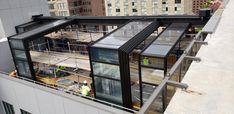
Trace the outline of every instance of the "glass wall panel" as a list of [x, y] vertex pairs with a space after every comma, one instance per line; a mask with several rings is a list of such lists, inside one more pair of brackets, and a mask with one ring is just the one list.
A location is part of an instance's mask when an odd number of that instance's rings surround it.
[[95, 48], [91, 48], [91, 59], [93, 60], [105, 62], [118, 64], [119, 61], [118, 54], [117, 50], [101, 49]]
[[142, 82], [151, 84], [158, 85], [160, 84], [164, 77], [164, 70], [153, 69], [151, 68], [146, 68], [142, 67], [141, 69], [142, 77]]
[[143, 56], [141, 59], [141, 64], [142, 66], [146, 66], [162, 69], [164, 69], [164, 59], [162, 58], [149, 57]]
[[93, 71], [94, 75], [97, 75], [111, 78], [120, 79], [120, 75], [119, 66], [107, 64], [102, 63], [92, 62], [93, 67]]
[[118, 104], [122, 104], [122, 94], [121, 85], [120, 81], [111, 80], [98, 77], [95, 77], [95, 83], [96, 97], [99, 99], [105, 100], [111, 102], [117, 103]]
[[23, 42], [20, 40], [10, 40], [10, 44], [12, 48], [23, 49], [24, 49]]
[[29, 67], [28, 62], [24, 61], [16, 60], [16, 66], [18, 69], [18, 74], [21, 76], [25, 76], [31, 78], [31, 75]]
[[22, 59], [26, 59], [26, 56], [25, 51], [17, 50], [13, 50], [13, 53], [16, 58]]

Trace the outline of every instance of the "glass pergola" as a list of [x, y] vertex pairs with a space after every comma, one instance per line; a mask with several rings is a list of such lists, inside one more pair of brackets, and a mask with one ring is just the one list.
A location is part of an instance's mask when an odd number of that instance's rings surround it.
[[17, 70], [17, 74], [20, 76], [25, 77], [31, 79], [35, 79], [35, 74], [32, 61], [30, 56], [29, 47], [29, 42], [40, 38], [45, 34], [55, 31], [62, 27], [64, 27], [71, 23], [73, 21], [69, 20], [57, 20], [34, 29], [30, 31], [15, 35], [8, 38], [9, 43], [13, 57], [15, 65]]
[[[132, 77], [132, 73], [130, 73], [129, 57], [129, 53], [138, 45], [148, 37], [153, 31], [159, 27], [156, 21], [141, 21], [135, 20], [128, 23], [120, 27], [101, 39], [96, 42], [90, 46], [90, 57], [91, 71], [95, 88], [95, 94], [96, 98], [104, 100], [125, 106], [125, 107], [132, 108], [133, 100], [134, 99], [132, 95], [131, 89], [132, 81], [130, 77]], [[138, 72], [135, 79], [139, 81], [139, 77]], [[135, 96], [140, 97], [140, 94]], [[141, 86], [135, 88], [139, 89]]]
[[[169, 54], [172, 54], [176, 46], [177, 45], [178, 45], [180, 40], [183, 36], [187, 30], [189, 26], [189, 23], [172, 23], [163, 30], [160, 35], [158, 35], [156, 39], [150, 44], [141, 52], [139, 64], [140, 64], [140, 68], [141, 73], [139, 74], [142, 80], [142, 83], [145, 85], [150, 85], [155, 86], [159, 85], [166, 74], [167, 72], [168, 67], [168, 63], [172, 58], [176, 60], [176, 56], [172, 56]], [[143, 99], [146, 99], [150, 96], [144, 94], [142, 95]], [[145, 89], [147, 90], [144, 90], [144, 87], [142, 87], [142, 91], [143, 91], [147, 91], [148, 88]]]

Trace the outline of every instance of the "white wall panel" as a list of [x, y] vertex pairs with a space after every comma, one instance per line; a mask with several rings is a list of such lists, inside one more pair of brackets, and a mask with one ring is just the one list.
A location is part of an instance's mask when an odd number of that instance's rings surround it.
[[[47, 0], [0, 0], [0, 17], [3, 23], [1, 28], [3, 28], [5, 33], [4, 32], [5, 36], [10, 36], [16, 33], [15, 30], [15, 26], [25, 23], [30, 21], [33, 14], [34, 15], [43, 14], [47, 16], [49, 15], [49, 10]], [[2, 30], [0, 31], [1, 33], [2, 31]]]
[[9, 1], [7, 0], [0, 0], [0, 10], [3, 9], [7, 9], [9, 6]]
[[63, 99], [64, 103], [65, 113], [68, 114], [85, 114], [85, 106], [83, 105], [78, 102], [74, 102], [71, 100], [67, 99]]
[[52, 104], [54, 108], [55, 112], [55, 114], [66, 114], [65, 111], [64, 107], [63, 98], [59, 96], [55, 95], [52, 95], [53, 99], [53, 103]]
[[40, 111], [41, 114], [56, 114], [55, 111], [55, 109], [53, 108], [50, 107], [54, 107], [53, 101], [54, 103], [53, 96], [53, 95], [47, 92], [44, 92], [40, 90], [36, 89], [35, 90], [36, 96], [38, 103]]
[[20, 6], [20, 2], [23, 0], [6, 0], [9, 1], [9, 9], [18, 9]]
[[[37, 105], [38, 99], [37, 100], [36, 95], [34, 89], [32, 87], [26, 86], [22, 84], [17, 83], [13, 83], [15, 84], [12, 84], [12, 86], [14, 89], [18, 103], [18, 106], [23, 109], [25, 109], [25, 110], [30, 112], [34, 114], [39, 114], [40, 111], [39, 110], [38, 103]], [[42, 114], [41, 112], [40, 114]]]
[[[59, 92], [59, 91], [54, 90], [52, 91], [48, 88], [33, 84], [29, 82], [17, 79], [10, 77], [2, 77], [2, 74], [0, 74], [0, 101], [2, 100], [7, 102], [13, 105], [15, 110], [15, 114], [20, 114], [20, 109], [22, 109], [30, 112], [34, 114], [129, 114], [129, 113], [112, 108], [108, 106], [102, 104], [98, 104], [92, 101], [87, 100], [79, 97], [74, 96], [70, 97], [71, 95]], [[65, 95], [67, 96], [62, 96]], [[96, 104], [98, 105], [93, 105]]]

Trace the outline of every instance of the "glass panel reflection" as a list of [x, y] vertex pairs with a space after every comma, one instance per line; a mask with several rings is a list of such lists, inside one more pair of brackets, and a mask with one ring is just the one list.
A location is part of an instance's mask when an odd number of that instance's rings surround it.
[[118, 52], [116, 50], [104, 49], [95, 48], [91, 48], [91, 59], [93, 60], [105, 62], [118, 64], [119, 61], [117, 60], [119, 59], [118, 56]]
[[28, 62], [24, 61], [22, 61], [16, 60], [16, 67], [19, 69], [17, 70], [19, 75], [24, 76], [31, 78], [31, 74], [29, 68]]
[[97, 75], [106, 77], [120, 79], [120, 75], [119, 66], [107, 64], [94, 62], [92, 63], [93, 67], [93, 71], [94, 75]]
[[118, 48], [128, 41], [133, 37], [140, 32], [145, 28], [153, 22], [151, 21], [132, 21], [125, 25], [121, 28], [109, 35], [105, 38], [101, 40], [95, 44], [94, 45], [94, 46], [99, 47], [115, 48], [116, 49]]
[[25, 59], [26, 59], [26, 56], [25, 51], [17, 50], [13, 50], [14, 55], [16, 58]]
[[24, 48], [23, 44], [21, 40], [10, 40], [10, 44], [12, 48], [23, 49], [24, 49]]
[[96, 97], [100, 99], [112, 102], [119, 104], [122, 104], [122, 98], [121, 85], [120, 81], [116, 81], [102, 78], [98, 77], [95, 77], [95, 83]]
[[141, 58], [141, 64], [142, 66], [146, 66], [155, 68], [164, 69], [164, 59], [160, 58], [151, 57], [143, 56]]

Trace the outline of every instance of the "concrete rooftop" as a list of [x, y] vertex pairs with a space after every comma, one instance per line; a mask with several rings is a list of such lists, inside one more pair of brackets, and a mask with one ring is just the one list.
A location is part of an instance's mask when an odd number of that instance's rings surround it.
[[165, 113], [168, 114], [232, 114], [234, 111], [234, 50], [234, 14], [233, 16], [234, 8], [234, 0], [230, 0], [223, 12], [221, 20], [217, 27], [216, 31], [212, 35], [208, 35], [206, 40], [208, 43], [208, 45], [204, 45], [200, 50], [196, 56], [199, 57], [203, 60], [200, 62], [193, 62], [190, 67], [182, 82], [189, 85], [188, 91], [185, 91], [178, 89], [176, 93], [172, 99]]

